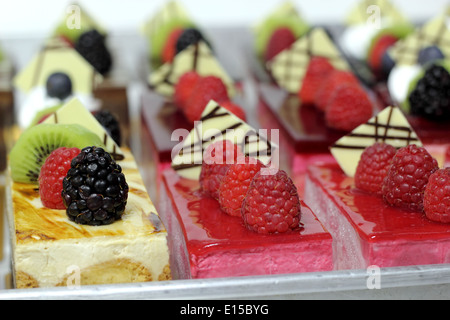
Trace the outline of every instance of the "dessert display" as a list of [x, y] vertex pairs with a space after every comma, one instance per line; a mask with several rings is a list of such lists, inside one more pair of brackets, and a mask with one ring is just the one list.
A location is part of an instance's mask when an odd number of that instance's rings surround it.
[[[397, 42], [387, 50], [386, 54], [391, 58], [394, 63], [384, 83], [380, 83], [375, 90], [385, 106], [395, 104], [401, 106], [412, 126], [425, 144], [430, 145], [448, 143], [447, 125], [448, 121], [446, 114], [449, 105], [446, 99], [448, 88], [448, 65], [447, 61], [449, 52], [447, 41], [450, 37], [450, 33], [447, 25], [448, 13], [444, 12], [432, 19], [416, 30]], [[434, 95], [434, 91], [439, 92]]]
[[345, 134], [372, 117], [375, 111], [379, 107], [375, 98], [359, 81], [352, 71], [344, 58], [323, 28], [312, 28], [309, 32], [297, 40], [288, 48], [280, 52], [267, 63], [267, 68], [274, 80], [274, 83], [259, 83], [260, 100], [258, 105], [260, 125], [272, 129], [280, 129], [280, 144], [286, 152], [287, 167], [295, 174], [303, 174], [309, 163], [324, 158], [330, 158], [328, 147]]
[[[332, 146], [332, 151], [337, 161], [313, 165], [308, 170], [305, 189], [305, 201], [318, 216], [332, 235], [335, 242], [334, 252], [338, 269], [366, 268], [371, 265], [385, 267], [449, 263], [446, 253], [449, 244], [448, 227], [444, 222], [448, 219], [445, 212], [446, 204], [446, 178], [438, 178], [445, 176], [445, 169], [440, 169], [437, 159], [425, 148], [401, 111], [396, 107], [389, 107]], [[431, 197], [431, 194], [437, 188], [441, 189]]]
[[210, 101], [202, 114], [201, 119], [184, 139], [172, 162], [172, 168], [164, 171], [160, 211], [165, 213], [169, 232], [180, 235], [170, 239], [170, 248], [177, 258], [171, 265], [179, 278], [203, 278], [276, 274], [333, 270], [332, 239], [311, 210], [301, 201], [295, 184], [286, 172], [277, 168], [275, 157], [276, 146], [239, 118], [214, 101]]
[[[237, 102], [242, 95], [242, 89], [228, 74], [216, 57], [210, 43], [206, 38], [201, 30], [196, 27], [178, 25], [180, 20], [176, 12], [182, 9], [172, 9], [178, 5], [171, 1], [164, 10], [153, 18], [155, 26], [163, 23], [168, 27], [176, 24], [178, 30], [182, 31], [175, 40], [169, 36], [164, 39], [165, 52], [170, 51], [172, 56], [149, 73], [148, 79], [149, 89], [143, 93], [141, 110], [142, 120], [142, 140], [150, 142], [149, 148], [144, 148], [142, 160], [154, 169], [148, 171], [148, 179], [156, 186], [154, 192], [156, 199], [159, 192], [162, 172], [169, 167], [172, 160], [172, 151], [194, 126], [195, 121], [199, 120], [204, 109], [210, 100], [215, 100], [242, 119], [246, 119], [245, 111], [241, 103]], [[158, 38], [161, 42], [161, 37], [165, 37], [165, 28], [154, 28], [152, 32], [153, 38]]]
[[369, 85], [376, 85], [379, 81], [385, 81], [395, 63], [387, 52], [395, 44], [406, 37], [414, 31], [414, 26], [392, 1], [388, 0], [373, 0], [371, 1], [359, 1], [356, 6], [352, 8], [346, 17], [344, 30], [336, 34], [340, 46], [348, 58], [352, 66], [363, 81]]
[[14, 145], [9, 155], [7, 194], [7, 211], [11, 238], [13, 279], [16, 288], [26, 288], [139, 282], [171, 279], [167, 241], [167, 232], [154, 205], [148, 195], [138, 168], [131, 152], [127, 147], [119, 147], [95, 118], [78, 100], [74, 99], [54, 112], [43, 121], [24, 130]]

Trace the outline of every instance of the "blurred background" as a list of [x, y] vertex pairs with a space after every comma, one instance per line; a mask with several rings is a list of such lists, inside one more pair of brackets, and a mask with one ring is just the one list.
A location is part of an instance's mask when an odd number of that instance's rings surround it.
[[[45, 37], [62, 17], [67, 6], [74, 2], [63, 0], [0, 0], [0, 41], [3, 39], [29, 37]], [[251, 25], [269, 13], [282, 1], [278, 0], [179, 0], [187, 9], [190, 15], [201, 25], [214, 27]], [[78, 0], [77, 2], [86, 10], [103, 23], [110, 33], [135, 32], [143, 22], [165, 3], [165, 0]], [[292, 0], [306, 19], [313, 24], [333, 23], [341, 23], [349, 10], [361, 0]], [[393, 0], [399, 9], [414, 22], [420, 22], [433, 16], [440, 12], [446, 4], [450, 4], [450, 0], [435, 0], [431, 1], [417, 0]]]

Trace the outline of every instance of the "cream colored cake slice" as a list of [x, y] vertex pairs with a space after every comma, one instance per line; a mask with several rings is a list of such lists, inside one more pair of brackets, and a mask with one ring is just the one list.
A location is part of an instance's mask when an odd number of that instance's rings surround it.
[[397, 42], [389, 52], [392, 58], [396, 63], [398, 65], [413, 65], [418, 63], [419, 52], [424, 48], [430, 46], [438, 46], [446, 58], [450, 58], [450, 6], [447, 10], [428, 22], [423, 26], [407, 37]]
[[185, 178], [195, 180], [199, 179], [203, 157], [203, 153], [209, 144], [213, 141], [229, 140], [241, 148], [245, 155], [258, 159], [266, 165], [270, 163], [274, 164], [277, 159], [275, 150], [279, 149], [276, 143], [269, 141], [267, 137], [218, 104], [217, 102], [211, 100], [205, 108], [202, 114], [200, 121], [196, 122], [194, 127], [181, 143], [181, 148], [173, 154], [172, 167], [179, 175]]
[[323, 28], [314, 28], [307, 34], [296, 41], [290, 48], [283, 51], [276, 55], [272, 60], [267, 63], [267, 68], [270, 72], [279, 86], [285, 89], [290, 93], [297, 94], [302, 84], [303, 79], [306, 73], [311, 57], [316, 56], [327, 58], [334, 67], [338, 69], [346, 70], [350, 69], [348, 64], [327, 34]]
[[125, 157], [124, 161], [119, 161], [129, 186], [129, 191], [126, 209], [122, 219], [106, 226], [95, 226], [81, 225], [71, 222], [67, 217], [65, 210], [54, 210], [43, 207], [36, 185], [16, 183], [9, 179], [7, 190], [7, 206], [11, 235], [14, 279], [16, 288], [46, 287], [120, 283], [166, 280], [171, 278], [167, 240], [167, 232], [154, 205], [148, 195], [135, 161], [130, 151], [123, 148]]
[[191, 71], [195, 71], [202, 76], [215, 76], [221, 78], [227, 88], [229, 96], [232, 97], [235, 91], [233, 81], [218, 61], [207, 44], [203, 41], [199, 41], [199, 42], [188, 47], [175, 56], [173, 62], [164, 64], [159, 68], [151, 73], [148, 80], [151, 87], [157, 92], [165, 96], [171, 97], [174, 92], [174, 87], [177, 83], [179, 78], [185, 73]]
[[330, 151], [346, 175], [353, 177], [362, 154], [366, 148], [377, 142], [383, 142], [391, 145], [397, 148], [401, 148], [413, 143], [419, 146], [423, 146], [417, 135], [412, 128], [401, 110], [397, 107], [387, 107], [382, 111], [365, 123], [356, 128], [350, 133], [340, 139], [332, 146]]

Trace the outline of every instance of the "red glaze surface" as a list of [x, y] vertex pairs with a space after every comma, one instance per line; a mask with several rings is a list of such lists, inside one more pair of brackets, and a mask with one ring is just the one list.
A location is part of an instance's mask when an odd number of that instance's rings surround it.
[[236, 248], [251, 247], [257, 245], [267, 246], [268, 245], [278, 245], [285, 242], [314, 240], [331, 238], [330, 234], [326, 231], [309, 208], [302, 202], [302, 215], [301, 222], [303, 226], [294, 231], [283, 234], [267, 235], [259, 234], [249, 230], [245, 227], [240, 217], [233, 217], [226, 214], [220, 209], [218, 201], [202, 194], [198, 181], [180, 178], [173, 170], [168, 170], [163, 174], [165, 183], [172, 201], [176, 204], [179, 216], [183, 223], [185, 234], [187, 236], [190, 250], [195, 250], [199, 253], [211, 250], [215, 250], [219, 247], [228, 248], [231, 246]]
[[427, 219], [423, 213], [411, 212], [407, 212], [390, 206], [384, 203], [383, 199], [356, 189], [354, 185], [354, 179], [346, 176], [336, 163], [323, 164], [323, 165], [310, 167], [308, 174], [310, 179], [321, 187], [334, 202], [344, 216], [349, 220], [353, 227], [364, 240], [373, 243], [384, 241], [399, 240], [418, 241], [446, 239], [450, 240], [450, 225], [433, 222]]

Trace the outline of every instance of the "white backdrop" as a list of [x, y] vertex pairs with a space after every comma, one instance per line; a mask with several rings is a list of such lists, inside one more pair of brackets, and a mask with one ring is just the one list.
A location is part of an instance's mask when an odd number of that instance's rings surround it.
[[[66, 6], [73, 2], [68, 0], [0, 0], [0, 39], [27, 37], [45, 37], [64, 14]], [[282, 0], [180, 0], [188, 10], [190, 15], [200, 24], [206, 26], [243, 26], [253, 24], [270, 12]], [[134, 31], [163, 4], [166, 0], [78, 0], [79, 4], [105, 25], [111, 33]], [[352, 6], [360, 0], [292, 0], [302, 12], [305, 18], [312, 23], [323, 23], [340, 22]], [[412, 20], [421, 21], [431, 17], [441, 11], [445, 4], [449, 4], [450, 0], [434, 0], [430, 1], [418, 0], [391, 0]]]

